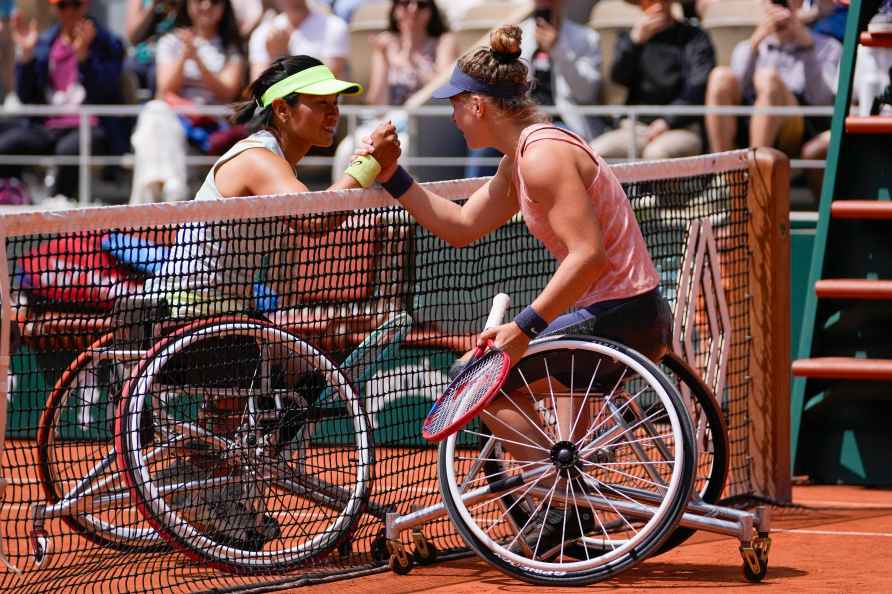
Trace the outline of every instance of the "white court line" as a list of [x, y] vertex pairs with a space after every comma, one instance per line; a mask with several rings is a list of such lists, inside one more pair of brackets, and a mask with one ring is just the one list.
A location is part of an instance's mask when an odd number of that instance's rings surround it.
[[822, 535], [835, 536], [867, 536], [888, 537], [892, 537], [892, 533], [884, 532], [847, 531], [816, 530], [802, 529], [786, 529], [772, 528], [771, 532], [778, 532], [800, 534]]
[[892, 509], [892, 502], [881, 502], [873, 503], [869, 502], [861, 503], [846, 501], [817, 500], [794, 501], [795, 505], [803, 506], [804, 508], [818, 510], [826, 508], [845, 509]]

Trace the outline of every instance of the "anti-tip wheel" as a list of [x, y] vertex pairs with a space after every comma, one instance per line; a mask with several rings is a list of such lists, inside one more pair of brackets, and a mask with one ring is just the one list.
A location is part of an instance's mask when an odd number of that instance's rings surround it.
[[423, 546], [416, 546], [413, 551], [412, 557], [416, 563], [423, 566], [426, 565], [430, 565], [436, 562], [438, 557], [438, 550], [435, 545], [434, 545], [425, 539]]
[[757, 559], [758, 571], [755, 571], [745, 559], [742, 567], [744, 576], [747, 581], [757, 583], [763, 580], [767, 572], [768, 564], [767, 559]]
[[411, 570], [414, 564], [412, 557], [404, 553], [402, 554], [394, 554], [390, 556], [389, 565], [390, 569], [397, 575], [407, 575]]

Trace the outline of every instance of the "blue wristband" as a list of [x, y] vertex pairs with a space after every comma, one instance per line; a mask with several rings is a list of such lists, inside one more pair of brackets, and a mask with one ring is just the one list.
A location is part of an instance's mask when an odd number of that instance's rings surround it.
[[398, 166], [391, 178], [385, 182], [381, 182], [381, 186], [396, 199], [399, 200], [408, 190], [414, 184], [414, 179], [402, 166]]
[[533, 339], [537, 337], [548, 325], [531, 306], [527, 306], [513, 320], [518, 326], [529, 338]]

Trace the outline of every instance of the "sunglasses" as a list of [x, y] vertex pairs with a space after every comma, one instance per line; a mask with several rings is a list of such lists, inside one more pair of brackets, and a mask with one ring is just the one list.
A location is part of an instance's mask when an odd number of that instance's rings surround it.
[[415, 4], [418, 10], [429, 9], [432, 7], [433, 2], [429, 0], [397, 0], [395, 4], [400, 7], [407, 8], [411, 4]]
[[84, 4], [82, 0], [61, 0], [54, 5], [60, 10], [64, 10], [70, 8], [77, 9], [81, 8]]

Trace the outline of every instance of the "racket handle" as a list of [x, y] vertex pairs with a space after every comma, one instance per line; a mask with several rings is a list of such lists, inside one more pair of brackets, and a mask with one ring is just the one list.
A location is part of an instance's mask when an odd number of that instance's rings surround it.
[[511, 299], [510, 296], [504, 293], [499, 293], [493, 298], [493, 302], [491, 310], [484, 327], [485, 330], [502, 324], [506, 312], [511, 303]]

